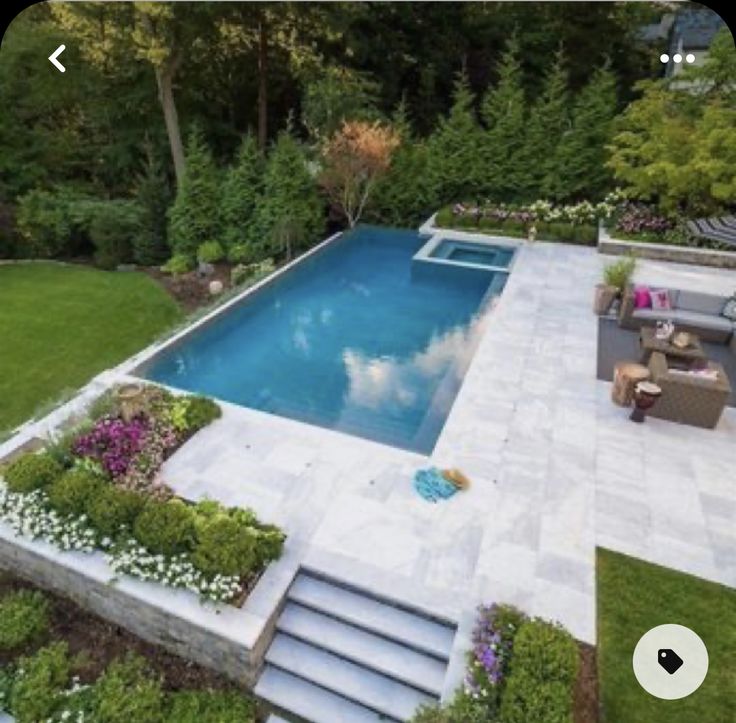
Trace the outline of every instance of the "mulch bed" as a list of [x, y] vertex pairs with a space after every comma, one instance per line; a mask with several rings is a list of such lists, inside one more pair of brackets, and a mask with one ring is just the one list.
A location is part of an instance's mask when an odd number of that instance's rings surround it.
[[[135, 636], [124, 629], [88, 612], [69, 600], [46, 590], [41, 590], [51, 603], [51, 623], [49, 635], [35, 647], [40, 647], [52, 641], [67, 641], [71, 654], [78, 655], [79, 665], [75, 670], [82, 682], [91, 683], [101, 675], [110, 662], [131, 652], [146, 658], [151, 668], [162, 677], [164, 689], [172, 691], [187, 689], [234, 689], [234, 684], [222, 675], [172, 654]], [[17, 589], [39, 589], [31, 584], [7, 573], [0, 573], [0, 596]], [[0, 654], [0, 667], [16, 657]], [[23, 653], [33, 652], [29, 649]]]
[[573, 717], [575, 723], [595, 723], [599, 720], [598, 687], [596, 652], [596, 647], [583, 643], [579, 643], [580, 661], [581, 665], [574, 692], [574, 713]]
[[214, 300], [209, 291], [210, 281], [217, 280], [223, 283], [223, 290], [230, 288], [230, 265], [222, 263], [214, 264], [214, 273], [205, 277], [200, 277], [196, 271], [176, 276], [164, 273], [157, 267], [139, 267], [139, 270], [145, 273], [163, 287], [180, 305], [188, 314]]

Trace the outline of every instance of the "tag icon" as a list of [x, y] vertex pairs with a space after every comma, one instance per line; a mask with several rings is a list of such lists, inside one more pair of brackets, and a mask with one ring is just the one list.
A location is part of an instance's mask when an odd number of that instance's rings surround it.
[[662, 668], [663, 668], [671, 675], [673, 674], [683, 665], [684, 661], [671, 649], [659, 649], [657, 657], [658, 662]]

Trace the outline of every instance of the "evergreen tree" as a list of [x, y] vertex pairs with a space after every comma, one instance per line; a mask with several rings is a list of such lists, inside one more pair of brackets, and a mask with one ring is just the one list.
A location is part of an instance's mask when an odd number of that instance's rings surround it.
[[288, 224], [289, 246], [295, 250], [309, 244], [324, 228], [323, 205], [319, 196], [316, 183], [309, 171], [305, 152], [288, 130], [280, 133], [270, 153], [264, 178], [264, 189], [263, 198], [257, 209], [255, 219], [255, 233], [261, 248], [268, 254], [286, 251], [283, 239], [283, 230]]
[[497, 85], [486, 92], [482, 105], [481, 112], [487, 129], [483, 138], [483, 159], [486, 167], [483, 176], [483, 190], [495, 200], [515, 200], [519, 187], [524, 185], [525, 166], [523, 157], [526, 111], [520, 60], [520, 46], [516, 36], [512, 35], [500, 61]]
[[414, 137], [405, 102], [402, 100], [392, 116], [392, 125], [401, 140], [401, 144], [394, 154], [389, 171], [377, 184], [373, 196], [371, 218], [382, 223], [397, 226], [414, 226], [427, 218], [434, 209], [432, 194], [427, 172], [428, 154], [426, 145]]
[[148, 140], [144, 147], [145, 159], [143, 171], [139, 177], [137, 191], [137, 200], [142, 210], [141, 217], [140, 232], [133, 237], [133, 255], [136, 263], [144, 265], [156, 265], [164, 262], [171, 255], [167, 242], [167, 209], [171, 199], [171, 190], [169, 182], [158, 155]]
[[571, 130], [564, 134], [555, 154], [556, 173], [546, 178], [545, 187], [546, 195], [555, 200], [573, 200], [579, 198], [595, 199], [603, 196], [608, 189], [611, 175], [606, 163], [608, 154], [605, 146], [611, 140], [612, 122], [616, 113], [617, 99], [615, 78], [606, 65], [596, 70], [588, 83], [577, 96], [573, 109], [573, 122]]
[[242, 142], [235, 163], [228, 169], [224, 182], [220, 206], [222, 237], [226, 250], [236, 245], [251, 245], [257, 242], [255, 215], [257, 207], [262, 200], [264, 163], [255, 138], [248, 133]]
[[194, 128], [190, 134], [186, 150], [186, 167], [179, 184], [175, 201], [169, 212], [169, 243], [175, 253], [194, 257], [199, 246], [206, 241], [217, 240], [219, 228], [218, 217], [218, 174], [211, 155], [198, 128]]
[[519, 178], [519, 191], [524, 200], [534, 200], [544, 195], [552, 185], [557, 172], [555, 150], [561, 141], [564, 134], [570, 129], [571, 121], [569, 110], [568, 77], [563, 50], [561, 46], [546, 77], [541, 96], [531, 109], [522, 154], [523, 160], [519, 166], [524, 175]]
[[438, 126], [428, 140], [429, 160], [428, 174], [433, 196], [438, 204], [477, 199], [479, 188], [479, 182], [483, 169], [480, 156], [481, 142], [481, 131], [473, 107], [474, 99], [465, 73], [460, 73], [456, 79], [453, 97], [453, 104], [448, 117], [440, 119]]

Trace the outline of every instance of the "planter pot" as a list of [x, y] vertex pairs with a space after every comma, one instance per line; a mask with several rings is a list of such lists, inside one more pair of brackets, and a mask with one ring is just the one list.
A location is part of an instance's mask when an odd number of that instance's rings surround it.
[[606, 315], [609, 311], [613, 302], [617, 296], [619, 290], [615, 287], [604, 284], [599, 284], [595, 286], [594, 307], [594, 312], [600, 316]]
[[142, 384], [130, 383], [117, 387], [114, 393], [115, 399], [119, 402], [122, 416], [125, 421], [129, 421], [144, 410], [144, 388]]

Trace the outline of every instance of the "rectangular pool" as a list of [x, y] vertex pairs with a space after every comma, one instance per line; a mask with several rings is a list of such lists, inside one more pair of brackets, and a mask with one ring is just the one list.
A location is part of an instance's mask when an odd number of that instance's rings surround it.
[[330, 243], [265, 286], [158, 353], [138, 371], [148, 379], [256, 409], [422, 453], [430, 453], [445, 422], [478, 341], [484, 305], [502, 290], [507, 274], [488, 271], [483, 273], [439, 272], [428, 278], [412, 272], [412, 257], [427, 240], [414, 232], [374, 227], [360, 227]]

